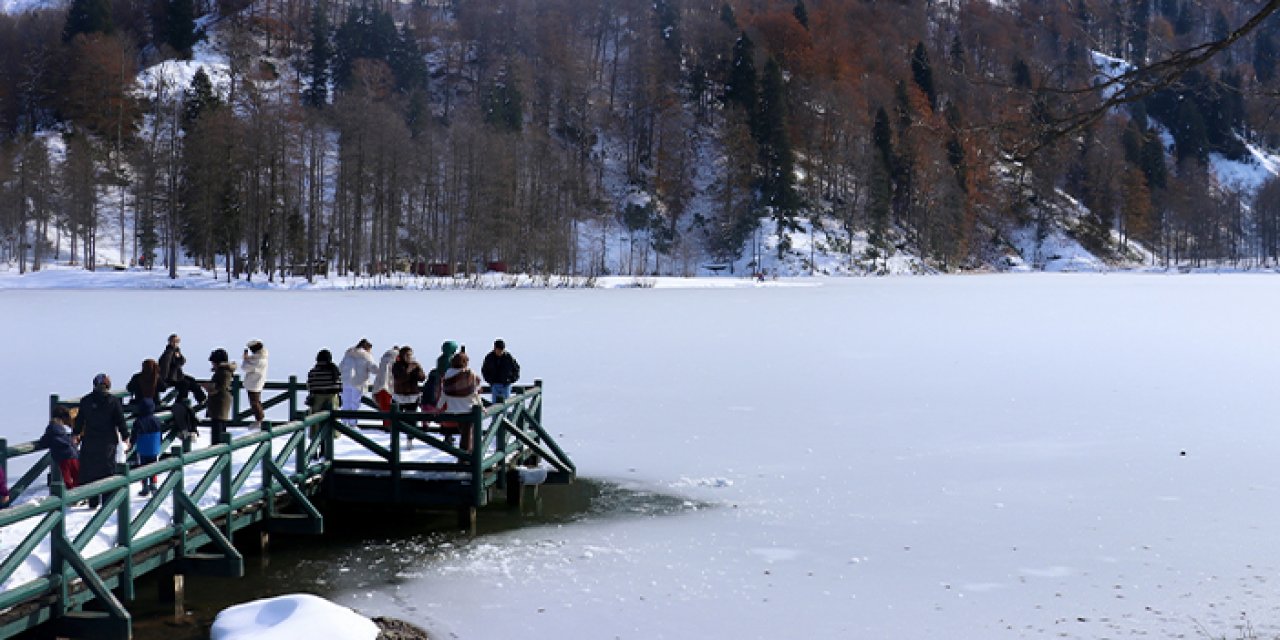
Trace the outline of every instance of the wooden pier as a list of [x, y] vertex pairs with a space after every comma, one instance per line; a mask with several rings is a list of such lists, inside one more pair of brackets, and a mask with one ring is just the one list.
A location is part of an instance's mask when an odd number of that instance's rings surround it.
[[[30, 465], [10, 486], [14, 507], [0, 511], [0, 640], [44, 624], [54, 624], [58, 636], [110, 640], [132, 638], [132, 620], [126, 604], [136, 599], [135, 580], [151, 571], [172, 574], [179, 593], [184, 575], [243, 576], [243, 558], [233, 543], [236, 532], [252, 527], [265, 532], [324, 534], [324, 514], [313, 504], [317, 496], [329, 501], [375, 503], [458, 511], [462, 528], [474, 528], [477, 508], [487, 505], [494, 495], [504, 495], [508, 504], [519, 505], [525, 483], [569, 483], [576, 477], [576, 467], [542, 425], [542, 382], [514, 389], [511, 399], [462, 414], [381, 412], [367, 396], [360, 411], [336, 411], [305, 415], [299, 411], [299, 395], [307, 391], [293, 376], [286, 382], [268, 383], [262, 400], [268, 409], [287, 404], [290, 421], [248, 430], [248, 411], [241, 411], [239, 379], [235, 381], [232, 429], [220, 442], [199, 448], [170, 434], [163, 445], [168, 454], [155, 463], [135, 468], [120, 466], [115, 476], [67, 490], [48, 453], [31, 442], [11, 446], [0, 438], [0, 465], [6, 472], [22, 463]], [[473, 446], [467, 452], [450, 443], [437, 421], [443, 419], [470, 430]], [[157, 476], [159, 489], [148, 497], [130, 493], [143, 478]], [[49, 408], [77, 405], [52, 396]], [[83, 505], [92, 497], [100, 503], [95, 509]], [[172, 416], [164, 410], [157, 415], [166, 423]]]

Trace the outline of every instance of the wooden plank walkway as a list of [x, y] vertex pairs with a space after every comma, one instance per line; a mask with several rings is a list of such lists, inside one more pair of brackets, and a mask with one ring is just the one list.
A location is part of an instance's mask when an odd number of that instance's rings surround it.
[[[317, 494], [328, 500], [383, 503], [458, 510], [464, 526], [474, 527], [477, 508], [487, 505], [493, 493], [507, 491], [508, 501], [518, 501], [526, 475], [553, 483], [572, 482], [577, 469], [542, 425], [542, 383], [518, 389], [508, 401], [447, 417], [468, 427], [479, 446], [465, 452], [447, 441], [434, 414], [382, 412], [367, 398], [361, 411], [334, 411], [305, 416], [298, 412], [298, 397], [306, 387], [294, 378], [266, 386], [277, 395], [263, 401], [268, 408], [287, 404], [292, 422], [265, 425], [259, 432], [245, 428], [248, 411], [240, 411], [237, 379], [234, 427], [218, 443], [196, 449], [171, 435], [164, 446], [171, 453], [155, 463], [132, 469], [121, 466], [116, 476], [66, 491], [55, 468], [42, 480], [51, 467], [48, 452], [36, 450], [33, 442], [10, 446], [0, 438], [0, 463], [6, 471], [27, 464], [27, 471], [11, 485], [14, 507], [0, 511], [0, 639], [52, 621], [64, 636], [111, 639], [131, 637], [131, 618], [124, 603], [134, 600], [136, 578], [154, 570], [178, 574], [243, 576], [243, 559], [233, 543], [235, 533], [248, 527], [296, 533], [323, 534], [325, 517], [312, 503]], [[130, 493], [147, 476], [157, 476], [159, 489], [148, 497]], [[100, 611], [86, 611], [83, 606], [92, 600]], [[54, 395], [50, 406], [70, 405]], [[91, 497], [101, 502], [95, 509], [84, 505]]]

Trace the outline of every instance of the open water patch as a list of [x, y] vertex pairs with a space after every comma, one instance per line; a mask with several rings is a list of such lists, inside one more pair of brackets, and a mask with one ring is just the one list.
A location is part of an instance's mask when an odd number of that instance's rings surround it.
[[[261, 550], [259, 532], [255, 527], [237, 533], [235, 542], [245, 557], [244, 578], [186, 577], [186, 618], [175, 623], [172, 604], [159, 602], [155, 596], [163, 578], [154, 573], [137, 581], [138, 600], [126, 604], [134, 617], [134, 637], [140, 640], [194, 640], [207, 638], [211, 621], [221, 609], [252, 600], [299, 592], [330, 596], [353, 591], [378, 592], [423, 577], [433, 566], [480, 548], [499, 547], [488, 540], [492, 536], [538, 526], [565, 526], [599, 520], [670, 517], [706, 509], [713, 505], [661, 492], [598, 479], [578, 478], [573, 484], [526, 487], [522, 510], [511, 509], [499, 499], [478, 512], [475, 536], [458, 529], [457, 513], [420, 510], [410, 507], [324, 504], [325, 535], [311, 536], [271, 534], [266, 553]], [[499, 562], [502, 554], [477, 553]]]

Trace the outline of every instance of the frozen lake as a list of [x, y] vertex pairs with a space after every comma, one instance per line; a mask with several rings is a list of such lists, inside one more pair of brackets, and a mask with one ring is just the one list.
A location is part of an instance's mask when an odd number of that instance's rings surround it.
[[191, 372], [200, 375], [207, 351], [220, 346], [237, 355], [248, 338], [261, 338], [271, 352], [271, 378], [305, 373], [319, 347], [339, 352], [364, 335], [380, 350], [407, 341], [425, 358], [445, 339], [461, 339], [479, 357], [495, 336], [505, 337], [528, 379], [546, 380], [546, 422], [585, 475], [711, 505], [664, 516], [616, 517], [489, 535], [429, 559], [396, 583], [337, 593], [336, 600], [370, 614], [392, 614], [465, 639], [536, 634], [608, 638], [1082, 637], [1227, 635], [1246, 620], [1262, 637], [1280, 632], [1280, 566], [1277, 458], [1280, 432], [1274, 425], [1280, 279], [1273, 276], [1110, 275], [999, 276], [823, 281], [817, 286], [709, 290], [505, 291], [500, 292], [0, 291], [7, 359], [0, 378], [12, 411], [0, 433], [12, 440], [32, 439], [43, 429], [48, 393], [83, 394], [95, 372], [105, 370], [121, 387], [143, 358], [158, 356], [169, 332], [181, 333]]

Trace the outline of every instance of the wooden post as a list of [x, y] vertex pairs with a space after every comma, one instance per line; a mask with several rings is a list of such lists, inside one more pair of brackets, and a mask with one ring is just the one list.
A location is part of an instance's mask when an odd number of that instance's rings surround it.
[[288, 417], [287, 422], [291, 422], [297, 419], [298, 407], [297, 397], [298, 387], [297, 376], [292, 374], [289, 378], [289, 388]]
[[391, 466], [390, 475], [392, 486], [392, 498], [394, 503], [400, 503], [402, 499], [402, 480], [400, 434], [401, 420], [402, 419], [398, 403], [392, 402], [392, 416], [390, 430], [390, 448], [391, 458], [389, 462]]
[[[473, 498], [472, 508], [484, 505], [484, 475], [483, 462], [484, 458], [482, 449], [484, 410], [482, 406], [472, 406], [469, 425], [463, 426], [472, 430], [470, 460], [471, 465]], [[474, 513], [471, 518], [474, 520]]]
[[270, 562], [269, 550], [270, 546], [270, 535], [268, 531], [262, 530], [260, 533], [260, 565], [263, 570], [268, 569]]
[[458, 513], [459, 517], [458, 524], [459, 529], [466, 532], [468, 536], [475, 536], [477, 531], [477, 510], [475, 506], [461, 508]]
[[[49, 576], [55, 587], [57, 596], [53, 611], [53, 616], [60, 619], [67, 611], [66, 602], [68, 601], [69, 591], [66, 577], [65, 560], [59, 552], [57, 545], [50, 545], [50, 555]], [[65, 523], [68, 507], [65, 496], [66, 489], [60, 473], [56, 468], [49, 473], [48, 480], [50, 495], [59, 501], [61, 514], [54, 526], [50, 540], [57, 536], [65, 536]]]
[[241, 409], [240, 393], [242, 388], [242, 382], [239, 374], [234, 374], [231, 389], [233, 405], [231, 415], [232, 421], [240, 422], [239, 416]]
[[[0, 470], [2, 470], [7, 481], [9, 477], [8, 468], [8, 444], [6, 438], [0, 437]], [[11, 496], [11, 502], [16, 496]]]
[[523, 486], [520, 481], [520, 474], [518, 469], [512, 468], [506, 472], [506, 502], [508, 509], [519, 511], [522, 507], [523, 497], [524, 493]]
[[173, 574], [174, 614], [174, 623], [181, 624], [185, 615], [185, 582], [184, 575], [180, 573]]
[[275, 503], [275, 489], [273, 485], [273, 478], [270, 473], [268, 465], [274, 462], [273, 441], [267, 438], [260, 446], [265, 449], [265, 454], [260, 462], [261, 467], [260, 471], [266, 514], [270, 517], [274, 517], [277, 513]]
[[122, 500], [116, 514], [117, 522], [117, 546], [130, 550], [129, 554], [125, 557], [123, 571], [120, 577], [119, 582], [122, 597], [127, 601], [133, 601], [136, 597], [134, 584], [133, 547], [131, 523], [132, 518], [131, 507], [131, 500], [128, 494], [129, 488], [127, 484], [125, 489], [126, 498]]
[[[533, 416], [539, 425], [543, 424], [542, 407], [542, 403], [539, 402]], [[538, 390], [540, 397], [543, 390], [543, 380], [535, 378], [534, 385]]]

